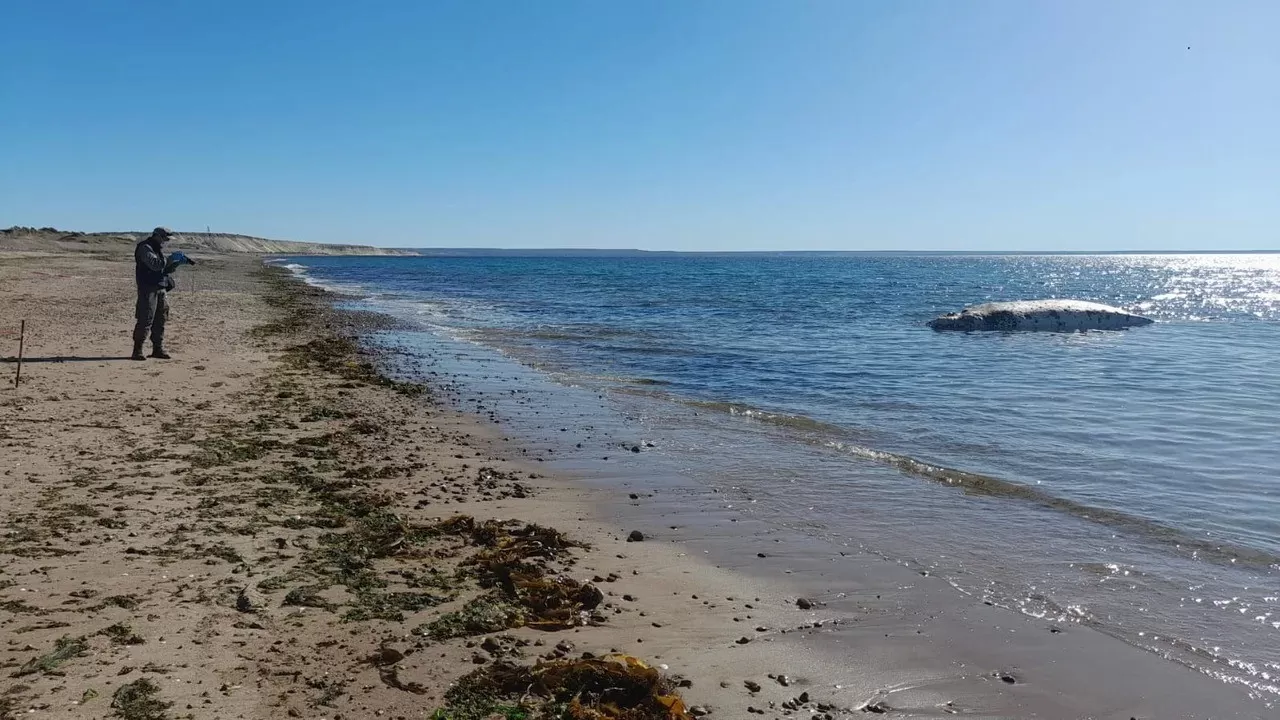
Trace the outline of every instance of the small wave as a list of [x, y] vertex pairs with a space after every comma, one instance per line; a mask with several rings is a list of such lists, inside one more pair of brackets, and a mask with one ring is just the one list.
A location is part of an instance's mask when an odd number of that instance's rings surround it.
[[621, 388], [622, 392], [665, 400], [706, 411], [710, 411], [799, 432], [801, 439], [895, 468], [904, 474], [959, 488], [970, 494], [1022, 500], [1097, 523], [1128, 530], [1136, 534], [1172, 545], [1200, 559], [1233, 567], [1250, 567], [1261, 570], [1280, 568], [1280, 557], [1257, 549], [1209, 540], [1143, 517], [1092, 505], [1054, 495], [1037, 487], [986, 475], [946, 467], [905, 455], [876, 449], [848, 441], [856, 430], [804, 416], [768, 411], [741, 403], [695, 400], [660, 391], [637, 388]]
[[651, 393], [687, 406], [737, 417], [765, 424], [796, 430], [818, 433], [848, 435], [849, 429], [806, 416], [774, 412], [739, 403], [685, 399], [658, 393]]
[[[1260, 570], [1280, 569], [1280, 556], [1245, 546], [1213, 541], [1146, 518], [1057, 496], [1037, 487], [986, 475], [950, 468], [905, 455], [876, 449], [850, 441], [856, 430], [804, 416], [770, 411], [735, 402], [694, 400], [658, 390], [636, 388], [617, 389], [628, 394], [650, 397], [798, 432], [798, 439], [830, 448], [864, 459], [893, 467], [904, 474], [959, 488], [970, 494], [1027, 501], [1092, 522], [1127, 530], [1141, 536], [1171, 545], [1199, 559], [1231, 567], [1248, 567]], [[1134, 570], [1120, 569], [1126, 575]]]
[[288, 270], [296, 278], [309, 285], [325, 291], [340, 295], [367, 297], [360, 286], [326, 282], [318, 279], [309, 274], [310, 267], [297, 263], [288, 261], [284, 259], [272, 259], [264, 262]]
[[271, 258], [263, 260], [263, 264], [288, 270], [295, 275], [300, 275], [305, 274], [308, 269], [307, 266], [295, 262], [291, 262], [287, 259], [283, 258]]
[[632, 345], [612, 344], [608, 345], [607, 350], [612, 353], [642, 355], [657, 355], [673, 357], [700, 357], [704, 352], [696, 348], [682, 347], [652, 343], [642, 345]]
[[303, 272], [297, 273], [297, 277], [308, 285], [340, 295], [344, 295], [362, 298], [366, 296], [361, 287], [353, 285], [346, 285], [322, 281]]
[[451, 325], [464, 325], [478, 333], [499, 337], [507, 331], [503, 326], [507, 316], [498, 305], [474, 299], [432, 297], [417, 293], [405, 293], [378, 303], [387, 311], [416, 317], [427, 316], [448, 320]]
[[590, 341], [613, 338], [630, 338], [645, 337], [646, 333], [609, 326], [599, 326], [580, 325], [561, 327], [542, 327], [528, 330], [508, 331], [513, 335], [535, 340], [574, 341]]
[[[626, 376], [573, 373], [566, 374], [578, 378], [628, 385], [645, 386], [663, 386], [672, 385], [670, 381], [655, 378]], [[659, 393], [645, 393], [638, 390], [628, 394], [659, 396]]]
[[1125, 566], [1118, 563], [1084, 562], [1070, 564], [1075, 568], [1086, 573], [1099, 576], [1104, 579], [1115, 577], [1140, 577], [1145, 574], [1131, 566]]
[[989, 476], [941, 466], [904, 455], [838, 442], [828, 442], [828, 446], [855, 456], [891, 466], [906, 474], [962, 489], [969, 494], [1020, 499], [1094, 522], [1128, 530], [1190, 552], [1193, 557], [1233, 567], [1250, 567], [1263, 570], [1280, 566], [1280, 556], [1251, 548], [1210, 541], [1149, 519], [1053, 495], [1036, 487]]

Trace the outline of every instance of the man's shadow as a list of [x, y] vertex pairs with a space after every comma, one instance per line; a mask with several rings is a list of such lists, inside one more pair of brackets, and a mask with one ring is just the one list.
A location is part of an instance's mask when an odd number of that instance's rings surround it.
[[[49, 357], [25, 357], [21, 360], [24, 364], [29, 363], [51, 363], [74, 362], [98, 362], [131, 360], [130, 356], [91, 356], [87, 357], [75, 356], [51, 356]], [[16, 364], [18, 360], [15, 356], [0, 358], [0, 362]]]

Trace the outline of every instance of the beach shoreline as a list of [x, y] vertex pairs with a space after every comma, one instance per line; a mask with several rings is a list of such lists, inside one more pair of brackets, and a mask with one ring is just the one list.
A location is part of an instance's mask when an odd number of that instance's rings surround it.
[[[893, 712], [904, 716], [1065, 717], [1263, 717], [1263, 706], [1218, 682], [1085, 627], [1050, 628], [1015, 613], [958, 597], [946, 584], [879, 558], [823, 546], [760, 518], [728, 512], [706, 486], [648, 483], [644, 477], [550, 477], [481, 419], [429, 400], [444, 388], [396, 383], [367, 365], [379, 359], [340, 343], [385, 326], [385, 320], [332, 311], [332, 296], [262, 267], [256, 256], [216, 255], [201, 265], [199, 291], [174, 297], [173, 362], [123, 360], [132, 290], [128, 258], [66, 252], [8, 257], [0, 250], [3, 319], [30, 318], [24, 382], [0, 402], [3, 506], [12, 509], [0, 550], [0, 672], [15, 677], [0, 693], [0, 713], [104, 718], [118, 689], [146, 677], [173, 717], [425, 717], [442, 705], [451, 683], [474, 669], [513, 657], [602, 655], [617, 650], [645, 659], [688, 681], [684, 699], [718, 717], [823, 713]], [[593, 547], [554, 558], [549, 568], [602, 591], [601, 622], [554, 632], [524, 628], [437, 641], [415, 632], [480, 595], [480, 588], [431, 588], [457, 594], [447, 602], [388, 607], [386, 588], [364, 593], [342, 583], [305, 593], [326, 528], [309, 521], [327, 498], [279, 473], [300, 466], [316, 477], [344, 480], [416, 527], [461, 515], [549, 526]], [[430, 565], [428, 557], [393, 555], [360, 566], [404, 593], [406, 562]], [[80, 642], [51, 669], [31, 662], [52, 656], [67, 637]], [[464, 539], [451, 536], [440, 566], [455, 569]], [[799, 711], [784, 707], [803, 693], [811, 700]], [[334, 352], [298, 354], [307, 342]], [[509, 638], [483, 647], [490, 634]], [[628, 543], [633, 529], [648, 537]]]
[[[329, 296], [261, 269], [255, 257], [202, 257], [198, 292], [174, 297], [169, 346], [178, 361], [133, 363], [113, 350], [126, 336], [131, 280], [127, 258], [53, 253], [0, 258], [13, 316], [28, 319], [24, 379], [4, 400], [5, 507], [12, 509], [4, 534], [0, 667], [15, 681], [3, 690], [5, 713], [103, 718], [120, 688], [148, 682], [173, 716], [358, 717], [375, 713], [420, 718], [445, 705], [449, 684], [477, 667], [517, 653], [532, 660], [625, 651], [677, 672], [677, 664], [650, 649], [697, 644], [726, 673], [753, 651], [736, 644], [743, 631], [723, 613], [662, 580], [670, 554], [659, 543], [628, 543], [625, 530], [587, 521], [584, 493], [491, 454], [492, 439], [472, 419], [431, 404], [428, 389], [384, 380], [347, 347], [309, 359], [295, 353], [301, 341], [325, 347], [369, 326], [370, 318], [329, 311]], [[592, 548], [553, 566], [601, 589], [600, 624], [554, 632], [512, 627], [499, 647], [479, 648], [480, 636], [430, 640], [414, 631], [466, 606], [481, 591], [470, 586], [428, 609], [396, 610], [299, 574], [325, 535], [315, 490], [302, 491], [286, 477], [303, 465], [311, 474], [358, 486], [416, 526], [466, 514], [480, 521], [515, 516], [523, 523], [543, 523]], [[778, 684], [752, 695], [736, 672], [714, 682], [688, 671], [703, 707], [730, 718], [799, 695]], [[685, 623], [662, 622], [674, 606], [703, 608]], [[371, 568], [382, 582], [404, 569], [398, 560]], [[367, 660], [385, 651], [401, 655], [394, 668]], [[697, 573], [705, 593], [730, 580]], [[435, 549], [447, 569], [458, 561], [443, 549]]]

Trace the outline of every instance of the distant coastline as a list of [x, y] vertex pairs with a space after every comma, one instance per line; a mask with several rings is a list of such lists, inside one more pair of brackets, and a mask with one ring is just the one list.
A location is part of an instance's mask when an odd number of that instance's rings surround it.
[[[319, 243], [277, 240], [231, 233], [188, 232], [178, 229], [178, 246], [187, 251], [271, 255], [287, 255], [408, 256], [417, 255], [415, 251], [364, 245]], [[95, 246], [113, 247], [136, 243], [147, 236], [150, 231], [85, 232], [60, 230], [52, 227], [40, 228], [16, 226], [0, 230], [0, 249], [32, 251], [65, 250], [80, 250]]]

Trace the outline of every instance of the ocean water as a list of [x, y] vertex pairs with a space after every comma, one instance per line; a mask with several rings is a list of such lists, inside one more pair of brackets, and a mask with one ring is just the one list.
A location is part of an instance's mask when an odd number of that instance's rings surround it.
[[[1280, 254], [1040, 256], [841, 254], [652, 255], [628, 256], [496, 256], [280, 259], [312, 282], [357, 294], [362, 305], [404, 318], [420, 329], [392, 340], [480, 388], [576, 399], [573, 403], [514, 402], [486, 411], [547, 444], [557, 440], [553, 425], [610, 429], [669, 469], [732, 490], [752, 511], [821, 537], [931, 570], [964, 593], [1050, 621], [1083, 623], [1217, 677], [1271, 703], [1280, 697]], [[1126, 331], [1079, 333], [934, 333], [924, 324], [935, 315], [984, 301], [1076, 297], [1131, 308], [1156, 319], [1158, 324]], [[566, 432], [557, 457], [583, 462], [605, 455]]]

